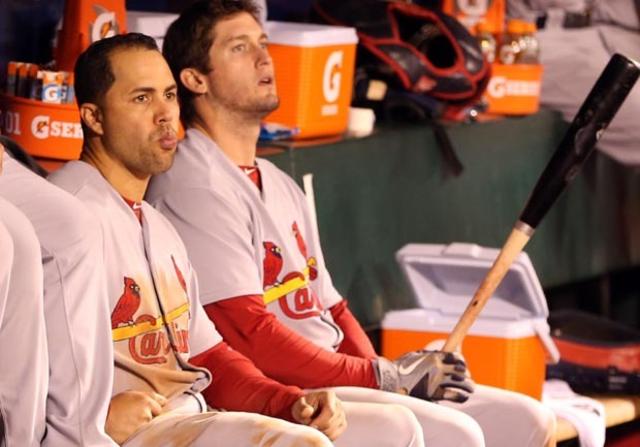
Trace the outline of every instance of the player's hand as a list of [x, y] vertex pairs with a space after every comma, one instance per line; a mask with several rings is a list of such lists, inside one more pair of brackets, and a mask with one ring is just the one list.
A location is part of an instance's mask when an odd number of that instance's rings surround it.
[[400, 384], [410, 395], [423, 399], [436, 401], [445, 400], [461, 403], [466, 401], [474, 390], [474, 384], [470, 377], [464, 361], [460, 354], [456, 353], [439, 351], [419, 351], [404, 355], [395, 362], [401, 379]]
[[347, 426], [346, 417], [341, 402], [334, 392], [330, 391], [319, 391], [315, 392], [310, 392], [296, 401], [292, 408], [292, 414], [295, 420], [301, 424], [308, 425], [317, 429], [323, 433], [332, 441], [336, 439], [343, 433]]
[[446, 400], [461, 403], [466, 401], [474, 389], [474, 384], [470, 377], [464, 361], [460, 354], [440, 351], [427, 351], [423, 350], [406, 354], [392, 362], [380, 356], [375, 363], [378, 370], [378, 376], [381, 389], [398, 392], [431, 401]]
[[120, 393], [112, 397], [110, 403], [105, 428], [106, 432], [116, 443], [120, 445], [125, 442], [128, 438], [140, 428], [162, 412], [162, 407], [167, 403], [167, 399], [163, 395], [148, 391], [135, 391], [129, 390]]
[[2, 173], [3, 163], [3, 158], [4, 150], [5, 150], [3, 145], [0, 142], [0, 174]]

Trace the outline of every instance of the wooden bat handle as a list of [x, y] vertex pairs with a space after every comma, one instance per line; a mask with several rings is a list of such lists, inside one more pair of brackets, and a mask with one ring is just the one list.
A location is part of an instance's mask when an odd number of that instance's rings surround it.
[[518, 221], [512, 230], [495, 261], [483, 280], [464, 312], [443, 346], [442, 350], [446, 352], [451, 352], [456, 351], [472, 325], [488, 300], [493, 294], [510, 268], [515, 259], [520, 253], [528, 242], [532, 235], [534, 230], [528, 225]]

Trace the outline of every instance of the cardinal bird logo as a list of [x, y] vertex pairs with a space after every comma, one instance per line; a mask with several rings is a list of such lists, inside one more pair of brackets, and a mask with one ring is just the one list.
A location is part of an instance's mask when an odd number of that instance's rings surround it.
[[122, 325], [134, 324], [133, 317], [140, 305], [141, 299], [139, 286], [132, 278], [124, 277], [124, 290], [115, 307], [111, 315], [112, 329], [115, 329]]
[[283, 267], [283, 260], [281, 250], [280, 248], [272, 242], [262, 242], [265, 250], [265, 256], [263, 262], [263, 270], [264, 274], [263, 287], [265, 289], [270, 286], [279, 284], [278, 277]]
[[181, 286], [185, 293], [186, 294], [187, 293], [187, 289], [186, 282], [182, 273], [178, 267], [173, 255], [171, 255], [171, 259], [178, 279]]
[[317, 277], [317, 262], [315, 257], [308, 257], [306, 244], [302, 235], [298, 227], [297, 222], [294, 221], [292, 225], [292, 230], [298, 246], [300, 252], [303, 256], [306, 261], [309, 268], [309, 278], [314, 281]]

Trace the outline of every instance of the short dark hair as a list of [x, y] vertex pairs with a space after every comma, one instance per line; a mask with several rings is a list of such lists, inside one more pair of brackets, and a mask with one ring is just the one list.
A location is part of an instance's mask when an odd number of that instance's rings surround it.
[[153, 38], [140, 33], [127, 33], [103, 39], [92, 43], [77, 59], [74, 71], [74, 85], [76, 98], [78, 105], [85, 103], [99, 103], [114, 82], [115, 78], [110, 63], [110, 55], [117, 50], [138, 48], [142, 49], [159, 51], [157, 44]]
[[170, 25], [165, 36], [162, 51], [177, 82], [181, 109], [181, 116], [183, 123], [190, 124], [195, 116], [195, 110], [193, 104], [194, 94], [182, 85], [180, 78], [180, 72], [186, 68], [194, 68], [203, 73], [209, 73], [213, 68], [209, 66], [209, 52], [214, 39], [213, 27], [220, 21], [228, 17], [244, 12], [251, 14], [259, 22], [259, 7], [251, 0], [197, 0], [184, 10], [179, 17]]

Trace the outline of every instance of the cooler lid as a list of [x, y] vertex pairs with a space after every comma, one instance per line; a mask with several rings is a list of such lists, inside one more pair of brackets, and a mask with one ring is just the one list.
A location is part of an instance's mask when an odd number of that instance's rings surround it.
[[314, 24], [272, 21], [267, 21], [265, 25], [265, 30], [268, 36], [270, 43], [304, 47], [317, 47], [333, 45], [352, 44], [356, 44], [358, 40], [355, 28]]
[[[465, 243], [453, 243], [448, 245], [434, 244], [407, 244], [396, 253], [396, 257], [412, 289], [418, 305], [423, 308], [436, 311], [443, 315], [459, 317], [467, 306], [486, 273], [499, 253], [498, 249], [481, 247], [475, 244]], [[495, 293], [489, 300], [480, 315], [480, 319], [518, 320], [528, 318], [547, 318], [548, 309], [544, 293], [528, 255], [523, 252], [518, 256]]]

